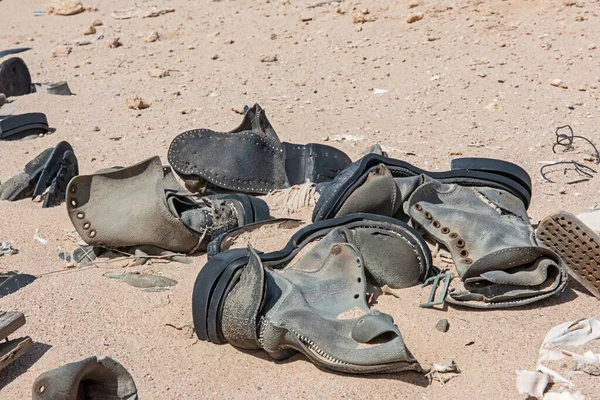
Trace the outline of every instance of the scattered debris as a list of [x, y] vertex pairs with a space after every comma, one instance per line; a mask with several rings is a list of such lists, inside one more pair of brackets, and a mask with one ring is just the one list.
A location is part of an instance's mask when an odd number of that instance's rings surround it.
[[126, 104], [127, 108], [135, 110], [140, 110], [145, 109], [150, 107], [150, 105], [145, 101], [143, 99], [136, 95], [137, 96], [132, 96], [127, 98], [126, 100]]
[[15, 339], [9, 340], [9, 335], [14, 336], [15, 331], [26, 324], [26, 320], [24, 314], [20, 312], [10, 311], [8, 312], [0, 310], [0, 371], [15, 361], [27, 351], [27, 349], [33, 345], [32, 339], [28, 336]]
[[153, 31], [149, 33], [145, 40], [145, 42], [150, 43], [155, 42], [159, 39], [159, 35], [157, 31]]
[[374, 88], [373, 90], [373, 94], [383, 94], [388, 93], [388, 90], [379, 88]]
[[550, 84], [553, 86], [558, 87], [560, 87], [564, 89], [566, 89], [569, 87], [560, 79], [553, 79]]
[[423, 19], [424, 15], [423, 13], [414, 13], [416, 14], [411, 14], [407, 17], [406, 21], [410, 24], [421, 20]]
[[104, 25], [103, 24], [103, 22], [101, 20], [97, 19], [93, 21], [91, 25], [91, 26], [95, 27]]
[[72, 51], [72, 47], [61, 47], [52, 52], [51, 57], [52, 58], [67, 57]]
[[311, 16], [301, 16], [300, 19], [301, 22], [308, 22], [313, 20], [313, 17]]
[[360, 13], [362, 14], [354, 15], [353, 18], [353, 23], [356, 24], [363, 24], [369, 22], [373, 22], [377, 20], [377, 16], [367, 16], [366, 14]]
[[46, 245], [47, 245], [48, 241], [45, 239], [39, 236], [38, 232], [38, 228], [37, 227], [33, 237], [33, 240], [36, 240], [40, 242], [41, 244]]
[[160, 8], [156, 6], [150, 5], [141, 7], [136, 6], [125, 9], [113, 11], [111, 14], [111, 17], [118, 20], [122, 20], [134, 18], [148, 18], [157, 17], [169, 13], [176, 11], [174, 8]]
[[96, 33], [97, 32], [94, 26], [92, 25], [82, 32], [84, 36], [85, 35], [92, 35]]
[[153, 69], [149, 71], [149, 75], [154, 78], [162, 78], [170, 76], [170, 74], [169, 70], [163, 70], [156, 68]]
[[260, 57], [260, 62], [266, 63], [270, 63], [277, 62], [278, 60], [277, 55], [264, 55]]
[[155, 288], [175, 286], [178, 282], [172, 279], [163, 276], [155, 275], [144, 274], [134, 273], [125, 273], [121, 274], [105, 274], [104, 277], [111, 279], [117, 279], [122, 281], [132, 286], [140, 288]]
[[237, 108], [233, 107], [235, 108], [230, 109], [234, 112], [241, 115], [244, 115], [244, 110], [240, 108]]
[[449, 323], [447, 319], [441, 319], [436, 323], [435, 327], [437, 330], [445, 333], [446, 332], [449, 330]]
[[11, 242], [7, 241], [8, 242], [0, 242], [0, 256], [9, 255], [14, 255], [19, 253], [18, 249], [12, 247]]
[[[600, 364], [600, 354], [587, 351], [582, 355], [565, 349], [568, 347], [578, 347], [583, 346], [590, 342], [600, 339], [600, 322], [594, 318], [587, 318], [574, 321], [569, 321], [554, 327], [549, 331], [540, 347], [536, 371], [517, 370], [516, 386], [520, 394], [526, 394], [539, 398], [553, 398], [562, 399], [563, 397], [556, 397], [564, 392], [549, 396], [544, 394], [548, 384], [553, 383], [553, 387], [561, 387], [572, 390], [576, 385], [570, 380], [570, 372], [567, 378], [546, 366], [541, 362], [549, 362], [561, 360], [567, 360], [560, 363], [560, 368], [594, 375]], [[578, 398], [576, 397], [564, 397], [565, 398]], [[573, 392], [572, 396], [578, 395]]]
[[434, 380], [437, 380], [442, 386], [450, 380], [458, 376], [461, 372], [453, 359], [448, 365], [442, 364], [434, 363], [430, 371], [426, 375], [430, 383]]
[[0, 275], [0, 298], [18, 291], [22, 288], [28, 285], [37, 279], [37, 277], [29, 274], [17, 273], [13, 271], [8, 272]]
[[325, 141], [329, 141], [342, 142], [346, 141], [349, 142], [354, 142], [361, 141], [365, 139], [365, 137], [363, 136], [348, 134], [335, 134], [337, 135], [332, 135], [328, 136], [323, 140]]
[[391, 288], [387, 285], [384, 285], [381, 289], [382, 293], [387, 295], [391, 295], [397, 298], [400, 298], [399, 292]]
[[62, 1], [58, 1], [52, 4], [48, 10], [48, 14], [64, 16], [76, 15], [85, 11], [85, 9], [81, 1], [71, 0], [64, 0]]
[[108, 45], [109, 48], [116, 48], [122, 46], [122, 44], [119, 37], [115, 37], [115, 38], [109, 40]]
[[341, 0], [329, 0], [331, 1], [326, 1], [317, 3], [312, 5], [307, 6], [307, 8], [315, 8], [330, 4], [335, 3], [340, 3], [343, 1]]

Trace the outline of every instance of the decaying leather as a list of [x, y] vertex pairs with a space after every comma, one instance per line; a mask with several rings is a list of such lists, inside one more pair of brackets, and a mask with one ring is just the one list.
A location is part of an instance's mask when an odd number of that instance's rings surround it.
[[[422, 371], [420, 365], [406, 347], [400, 332], [390, 316], [369, 308], [366, 297], [368, 277], [372, 284], [380, 285], [389, 283], [396, 287], [406, 287], [422, 282], [427, 275], [426, 265], [431, 261], [423, 259], [423, 255], [415, 255], [416, 250], [396, 233], [377, 227], [363, 227], [352, 229], [337, 226], [320, 240], [299, 244], [294, 256], [283, 269], [267, 268], [253, 249], [249, 248], [249, 261], [238, 280], [234, 282], [225, 300], [222, 313], [222, 332], [227, 341], [236, 346], [248, 349], [262, 348], [277, 360], [301, 352], [317, 365], [338, 371], [354, 373], [394, 372], [408, 370]], [[399, 248], [393, 257], [377, 258], [377, 250]], [[382, 246], [382, 240], [390, 241]]]
[[344, 202], [336, 216], [341, 216], [349, 212], [359, 212], [364, 210], [409, 221], [423, 233], [429, 241], [444, 246], [450, 253], [462, 282], [454, 282], [447, 301], [480, 308], [491, 308], [514, 306], [531, 303], [563, 290], [567, 281], [566, 269], [561, 259], [554, 253], [538, 245], [523, 202], [513, 195], [504, 190], [488, 187], [468, 187], [455, 184], [444, 184], [425, 175], [395, 179], [384, 164], [370, 171], [364, 182], [353, 191]]

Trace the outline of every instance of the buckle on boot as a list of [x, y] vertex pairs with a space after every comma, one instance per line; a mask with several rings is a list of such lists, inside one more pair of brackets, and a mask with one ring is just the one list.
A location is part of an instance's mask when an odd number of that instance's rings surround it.
[[[420, 304], [420, 307], [427, 308], [442, 304], [444, 303], [448, 290], [450, 282], [454, 276], [453, 273], [448, 272], [436, 275], [425, 280], [421, 287], [425, 287], [432, 283], [432, 288], [428, 298], [427, 302]], [[435, 296], [438, 288], [440, 284], [440, 281], [443, 281], [443, 285], [438, 299], [434, 301]]]

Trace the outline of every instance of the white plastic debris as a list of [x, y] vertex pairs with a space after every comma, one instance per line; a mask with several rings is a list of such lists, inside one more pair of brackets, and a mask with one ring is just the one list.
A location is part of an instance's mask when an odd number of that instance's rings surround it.
[[38, 232], [38, 228], [36, 228], [36, 230], [34, 234], [33, 239], [39, 241], [41, 244], [46, 245], [47, 245], [48, 241], [45, 239], [39, 236]]
[[600, 353], [594, 353], [590, 351], [580, 354], [565, 349], [565, 347], [579, 347], [600, 338], [600, 322], [594, 318], [587, 318], [563, 323], [551, 329], [545, 337], [539, 351], [539, 356], [537, 366], [537, 371], [517, 371], [516, 386], [520, 394], [525, 394], [546, 400], [583, 400], [584, 396], [579, 392], [571, 393], [567, 391], [543, 394], [550, 381], [560, 388], [572, 389], [576, 386], [570, 379], [563, 377], [560, 373], [545, 366], [542, 361], [553, 361], [565, 359], [573, 360], [578, 364], [571, 370], [589, 373], [600, 368]]
[[335, 135], [331, 135], [326, 138], [325, 137], [325, 141], [331, 141], [342, 142], [346, 141], [351, 142], [355, 142], [364, 140], [366, 138], [363, 136], [347, 134], [337, 134]]
[[457, 365], [454, 360], [451, 360], [449, 364], [434, 363], [430, 371], [426, 375], [430, 382], [430, 383], [434, 380], [439, 381], [442, 386], [450, 380], [458, 376], [460, 372]]
[[388, 90], [379, 88], [374, 88], [373, 90], [373, 94], [384, 94], [388, 92]]
[[13, 248], [10, 241], [6, 241], [8, 242], [0, 242], [0, 256], [9, 255], [13, 255], [19, 253], [18, 249]]

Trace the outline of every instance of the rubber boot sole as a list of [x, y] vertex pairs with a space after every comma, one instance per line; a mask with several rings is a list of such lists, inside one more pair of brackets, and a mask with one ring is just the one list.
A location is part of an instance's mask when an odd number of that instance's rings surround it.
[[600, 299], [600, 237], [573, 214], [562, 211], [551, 215], [542, 220], [536, 229], [536, 237], [539, 243], [553, 251], [562, 258], [568, 267], [570, 276], [587, 289], [591, 294]]
[[279, 146], [274, 145], [259, 134], [249, 131], [231, 133], [227, 132], [218, 132], [202, 129], [184, 132], [173, 139], [168, 152], [168, 161], [176, 172], [186, 180], [199, 177], [220, 188], [237, 192], [255, 194], [265, 194], [275, 190], [310, 181], [315, 183], [330, 181], [352, 161], [344, 152], [330, 146], [319, 144], [298, 145], [284, 142]]
[[25, 63], [21, 58], [13, 57], [0, 64], [0, 93], [6, 94], [6, 97], [19, 96], [31, 93], [31, 75]]

